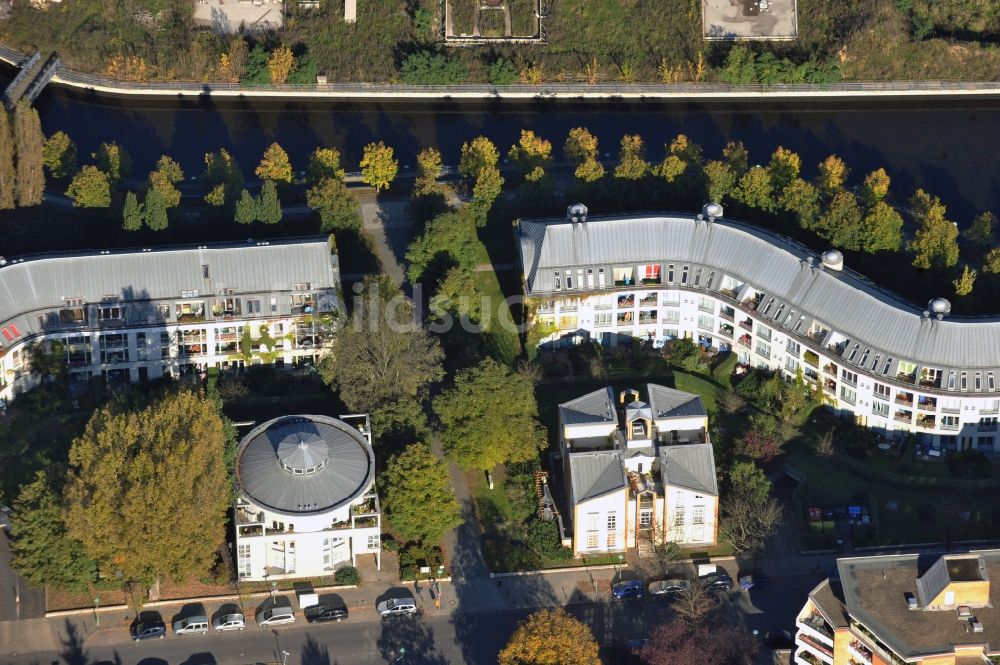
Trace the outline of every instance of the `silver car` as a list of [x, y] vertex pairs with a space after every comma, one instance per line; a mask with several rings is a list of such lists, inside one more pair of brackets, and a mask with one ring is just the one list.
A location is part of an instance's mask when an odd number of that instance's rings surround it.
[[381, 618], [404, 615], [411, 615], [417, 612], [416, 602], [412, 596], [407, 597], [391, 598], [378, 603], [377, 608], [378, 613]]
[[278, 598], [273, 606], [259, 612], [256, 617], [257, 624], [261, 626], [269, 626], [293, 623], [295, 619], [294, 613], [287, 599]]
[[660, 597], [672, 597], [680, 594], [689, 591], [691, 587], [690, 581], [683, 579], [669, 579], [652, 582], [648, 585], [648, 595]]
[[230, 631], [237, 630], [241, 631], [245, 629], [245, 617], [239, 613], [226, 614], [221, 615], [214, 619], [212, 623], [213, 629], [217, 631]]

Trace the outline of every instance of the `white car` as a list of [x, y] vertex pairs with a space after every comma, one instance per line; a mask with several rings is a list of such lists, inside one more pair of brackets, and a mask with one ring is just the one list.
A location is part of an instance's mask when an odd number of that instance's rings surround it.
[[391, 598], [378, 603], [377, 610], [381, 618], [404, 615], [411, 615], [417, 612], [416, 602], [412, 596], [407, 597]]
[[241, 631], [245, 629], [245, 619], [243, 615], [239, 613], [221, 615], [212, 621], [213, 630], [220, 631], [230, 631], [237, 630]]

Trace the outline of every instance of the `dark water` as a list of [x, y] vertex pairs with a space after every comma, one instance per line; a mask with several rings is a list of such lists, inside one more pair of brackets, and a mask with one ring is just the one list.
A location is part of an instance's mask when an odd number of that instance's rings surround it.
[[675, 134], [684, 133], [705, 147], [707, 157], [716, 158], [727, 140], [742, 140], [750, 150], [752, 162], [765, 162], [778, 144], [802, 154], [806, 176], [814, 174], [816, 163], [832, 152], [842, 157], [853, 170], [853, 183], [871, 169], [885, 167], [892, 177], [896, 198], [905, 198], [918, 186], [942, 197], [953, 218], [964, 226], [977, 210], [1000, 210], [1000, 100], [838, 102], [654, 103], [633, 102], [441, 103], [277, 102], [163, 99], [109, 99], [50, 86], [38, 102], [45, 133], [65, 130], [78, 142], [82, 156], [94, 150], [101, 141], [118, 141], [133, 154], [137, 175], [146, 172], [161, 153], [173, 156], [191, 176], [203, 170], [203, 152], [225, 147], [235, 154], [245, 173], [251, 173], [266, 146], [277, 140], [289, 153], [296, 168], [302, 169], [309, 151], [321, 144], [341, 148], [348, 170], [356, 169], [363, 145], [379, 139], [394, 147], [402, 165], [413, 165], [416, 152], [429, 145], [440, 149], [447, 164], [456, 164], [462, 142], [484, 133], [506, 151], [523, 128], [532, 129], [560, 147], [570, 127], [585, 126], [599, 137], [602, 150], [616, 155], [619, 138], [626, 133], [639, 133], [645, 139], [650, 159], [657, 159]]

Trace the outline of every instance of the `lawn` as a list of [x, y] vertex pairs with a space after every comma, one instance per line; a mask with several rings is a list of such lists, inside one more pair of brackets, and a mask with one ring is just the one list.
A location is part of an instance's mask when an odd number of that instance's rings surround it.
[[480, 35], [484, 37], [501, 37], [505, 36], [504, 16], [502, 10], [498, 9], [491, 9], [479, 12], [479, 21]]
[[506, 0], [511, 14], [512, 36], [517, 37], [535, 37], [538, 33], [538, 21], [536, 17], [536, 13], [538, 9], [538, 0]]
[[452, 34], [455, 36], [473, 36], [477, 18], [479, 4], [478, 0], [447, 0], [451, 14], [452, 24]]

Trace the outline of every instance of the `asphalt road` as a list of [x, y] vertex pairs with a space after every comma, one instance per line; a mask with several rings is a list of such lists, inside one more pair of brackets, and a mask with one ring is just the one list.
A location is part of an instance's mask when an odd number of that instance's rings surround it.
[[0, 528], [0, 621], [9, 621], [24, 618], [31, 618], [44, 616], [45, 608], [44, 591], [30, 587], [14, 573], [9, 564], [10, 555], [9, 542], [5, 532]]
[[[497, 652], [505, 645], [519, 621], [529, 614], [530, 610], [510, 611], [422, 618], [398, 618], [382, 622], [354, 622], [317, 626], [303, 624], [267, 630], [250, 627], [245, 632], [183, 637], [169, 636], [165, 639], [141, 643], [128, 642], [123, 629], [121, 645], [88, 647], [69, 637], [61, 653], [24, 654], [1, 661], [4, 665], [34, 664], [101, 665], [241, 665], [281, 661], [285, 650], [288, 665], [385, 665], [398, 662], [402, 665], [495, 665]], [[630, 639], [647, 637], [654, 628], [670, 618], [669, 602], [649, 598], [638, 601], [622, 601], [573, 605], [568, 610], [589, 624], [600, 643], [609, 649]], [[770, 589], [755, 593], [731, 592], [726, 601], [743, 616], [748, 628], [762, 632], [793, 628], [795, 616], [818, 577], [798, 576], [778, 579]]]

